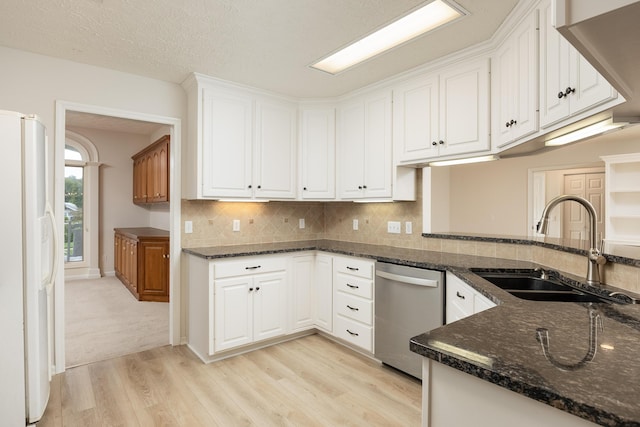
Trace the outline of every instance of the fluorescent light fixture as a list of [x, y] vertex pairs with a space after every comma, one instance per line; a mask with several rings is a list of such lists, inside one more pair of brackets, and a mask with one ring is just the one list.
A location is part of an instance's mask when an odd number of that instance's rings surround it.
[[492, 161], [500, 159], [498, 155], [487, 155], [475, 157], [440, 161], [430, 162], [428, 166], [447, 166], [474, 163]]
[[607, 119], [555, 138], [545, 141], [545, 146], [556, 146], [568, 144], [577, 141], [598, 135], [624, 126], [628, 124], [627, 122], [615, 122], [610, 118]]
[[465, 15], [459, 8], [454, 8], [444, 0], [434, 0], [371, 34], [311, 65], [312, 67], [331, 74], [336, 74], [350, 67], [404, 43], [425, 33]]

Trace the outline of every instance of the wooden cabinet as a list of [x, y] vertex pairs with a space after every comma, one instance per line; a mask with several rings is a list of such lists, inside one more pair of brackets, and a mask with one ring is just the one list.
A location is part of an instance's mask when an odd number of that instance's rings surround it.
[[339, 107], [338, 138], [339, 190], [339, 196], [344, 199], [392, 198], [392, 149], [391, 128], [392, 124], [391, 111], [391, 91], [381, 91], [348, 101]]
[[451, 323], [495, 306], [497, 305], [482, 295], [452, 273], [446, 272], [446, 324]]
[[214, 263], [213, 323], [214, 339], [213, 351], [216, 352], [283, 335], [287, 332], [287, 258], [272, 258], [251, 257], [233, 261]]
[[374, 328], [373, 324], [374, 302], [374, 262], [358, 258], [335, 256], [334, 260], [333, 293], [333, 321], [334, 335], [346, 342], [372, 353], [374, 352], [373, 343]]
[[116, 228], [114, 238], [114, 263], [116, 276], [139, 301], [150, 301], [169, 302], [169, 231], [150, 228]]
[[195, 75], [186, 88], [188, 93], [190, 122], [190, 140], [187, 152], [187, 160], [193, 168], [186, 172], [187, 186], [185, 196], [189, 198], [206, 199], [233, 198], [238, 199], [262, 198], [267, 199], [294, 199], [296, 195], [297, 162], [296, 151], [297, 105], [292, 102], [225, 85], [205, 76]]
[[625, 154], [601, 157], [605, 164], [605, 189], [606, 193], [605, 236], [606, 243], [640, 246], [640, 153]]
[[606, 102], [617, 98], [617, 92], [576, 49], [571, 46], [568, 42], [553, 26], [553, 8], [551, 0], [541, 2], [540, 9], [540, 127], [548, 127], [579, 113], [593, 108]]
[[137, 204], [160, 203], [169, 201], [169, 175], [170, 145], [170, 135], [165, 135], [149, 146], [132, 156], [133, 162], [133, 202]]
[[534, 133], [538, 131], [538, 104], [539, 100], [538, 85], [538, 21], [538, 11], [534, 10], [523, 22], [519, 24], [493, 56], [492, 66], [493, 142], [494, 147], [500, 149], [514, 141]]
[[489, 122], [489, 59], [471, 60], [445, 69], [437, 73], [420, 76], [394, 88], [393, 122], [395, 150], [398, 164], [409, 164], [439, 157], [487, 151], [490, 147]]
[[299, 163], [300, 167], [299, 190], [300, 198], [307, 200], [317, 200], [334, 199], [336, 194], [335, 189], [335, 177], [336, 173], [335, 162], [335, 108], [323, 106], [301, 107], [300, 116], [300, 158]]

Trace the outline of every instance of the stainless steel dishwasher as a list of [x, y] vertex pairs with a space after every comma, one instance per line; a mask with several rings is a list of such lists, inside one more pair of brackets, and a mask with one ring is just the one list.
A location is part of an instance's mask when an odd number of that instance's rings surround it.
[[380, 262], [376, 262], [375, 298], [375, 357], [384, 363], [415, 377], [421, 378], [422, 357], [409, 350], [410, 338], [443, 325], [444, 319], [443, 272]]

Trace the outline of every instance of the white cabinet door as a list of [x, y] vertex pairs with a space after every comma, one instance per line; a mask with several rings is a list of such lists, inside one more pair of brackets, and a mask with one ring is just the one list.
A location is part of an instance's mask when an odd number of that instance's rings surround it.
[[354, 199], [362, 197], [363, 192], [364, 170], [365, 130], [365, 107], [363, 102], [360, 101], [341, 106], [339, 113], [339, 137], [338, 141], [339, 151], [338, 161], [340, 166], [339, 173], [340, 197], [346, 199]]
[[253, 301], [253, 341], [258, 341], [286, 334], [287, 328], [287, 306], [286, 272], [278, 272], [254, 276], [254, 290], [252, 295]]
[[202, 141], [202, 193], [203, 197], [250, 197], [252, 193], [250, 186], [252, 175], [252, 99], [241, 94], [215, 90], [211, 88], [203, 88], [202, 99], [201, 135]]
[[440, 75], [440, 100], [439, 155], [443, 156], [487, 150], [490, 148], [489, 121], [489, 59], [481, 59], [462, 64], [443, 71]]
[[297, 111], [295, 105], [271, 100], [260, 100], [256, 102], [255, 133], [255, 162], [252, 186], [256, 197], [261, 198], [276, 198], [280, 199], [295, 198], [296, 166], [296, 129]]
[[392, 192], [391, 96], [389, 91], [373, 93], [341, 106], [339, 117], [339, 144], [340, 197], [344, 199], [383, 198], [391, 198]]
[[497, 305], [485, 297], [452, 273], [446, 272], [446, 300], [445, 304], [446, 318], [446, 324], [450, 323], [472, 315], [496, 306]]
[[538, 50], [537, 9], [521, 24], [495, 54], [492, 75], [494, 90], [493, 108], [494, 114], [494, 127], [495, 144], [499, 149], [513, 141], [538, 131], [538, 102], [539, 98], [538, 89]]
[[330, 332], [332, 331], [332, 327], [333, 307], [332, 303], [333, 297], [333, 260], [332, 256], [323, 254], [317, 254], [315, 261], [314, 299], [315, 301], [314, 322], [316, 326]]
[[390, 198], [392, 194], [392, 135], [391, 94], [388, 90], [368, 98], [365, 102], [365, 140], [364, 163], [364, 178], [363, 183], [365, 198]]
[[300, 138], [300, 162], [301, 168], [300, 188], [301, 199], [335, 199], [335, 107], [321, 107], [309, 108], [303, 108], [300, 114], [301, 125]]
[[253, 339], [253, 316], [252, 295], [254, 291], [253, 278], [248, 276], [223, 279], [215, 281], [214, 310], [214, 348], [216, 352], [251, 343]]
[[422, 76], [393, 89], [393, 142], [396, 152], [398, 163], [409, 162], [436, 156], [438, 152], [438, 143], [439, 138], [438, 129], [438, 81], [437, 76]]
[[291, 294], [292, 295], [290, 312], [292, 313], [292, 330], [297, 331], [307, 329], [313, 326], [314, 322], [314, 307], [315, 301], [314, 292], [315, 288], [314, 283], [315, 259], [315, 255], [305, 255], [303, 256], [295, 256], [292, 261]]
[[587, 110], [617, 97], [617, 93], [613, 88], [568, 42], [553, 26], [552, 16], [553, 10], [551, 1], [543, 1], [540, 8], [540, 125], [544, 128], [557, 123], [573, 115]]

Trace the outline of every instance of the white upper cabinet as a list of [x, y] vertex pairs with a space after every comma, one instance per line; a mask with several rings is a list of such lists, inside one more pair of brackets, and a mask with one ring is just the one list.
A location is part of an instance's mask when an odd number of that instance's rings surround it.
[[351, 100], [339, 106], [338, 139], [339, 188], [339, 196], [343, 199], [386, 198], [392, 198], [392, 180], [391, 95], [390, 91], [381, 91]]
[[489, 114], [490, 107], [489, 94], [489, 59], [483, 58], [460, 63], [434, 74], [418, 77], [394, 88], [393, 134], [397, 165], [418, 163], [426, 159], [485, 151], [490, 149]]
[[557, 123], [571, 116], [592, 108], [598, 105], [617, 98], [617, 93], [613, 88], [568, 42], [553, 26], [552, 17], [552, 5], [550, 1], [543, 1], [540, 8], [540, 125], [544, 128]]
[[186, 85], [189, 101], [189, 144], [187, 150], [187, 185], [184, 197], [195, 199], [239, 198], [292, 199], [296, 197], [297, 151], [297, 104], [274, 97], [270, 97], [233, 87], [200, 75], [195, 75]]
[[307, 200], [335, 199], [335, 107], [302, 107], [300, 111], [300, 168], [299, 193], [301, 198]]
[[510, 143], [538, 131], [538, 104], [539, 100], [538, 83], [538, 11], [534, 10], [509, 36], [496, 52], [493, 58], [492, 66], [493, 144], [495, 148], [501, 148]]
[[439, 155], [444, 156], [488, 150], [490, 146], [490, 140], [489, 119], [490, 115], [489, 72], [489, 59], [484, 58], [459, 64], [440, 73], [440, 104]]
[[393, 141], [399, 163], [416, 161], [422, 159], [432, 157], [438, 153], [439, 128], [438, 113], [439, 104], [438, 93], [438, 80], [437, 75], [428, 75], [419, 77], [393, 88]]
[[288, 199], [295, 198], [296, 193], [295, 188], [297, 167], [296, 148], [297, 143], [296, 134], [297, 112], [296, 105], [285, 101], [267, 100], [256, 100], [255, 141], [255, 155], [254, 172], [252, 185], [256, 197], [263, 198]]

